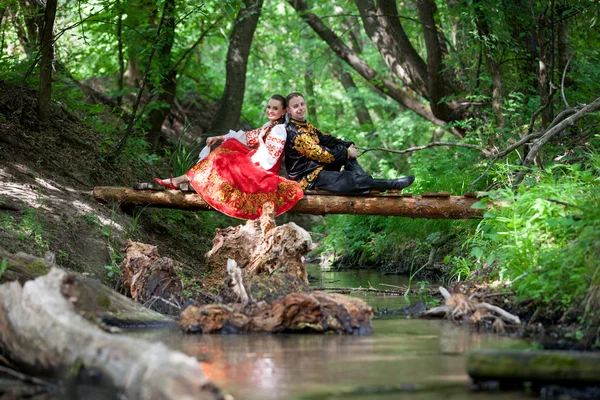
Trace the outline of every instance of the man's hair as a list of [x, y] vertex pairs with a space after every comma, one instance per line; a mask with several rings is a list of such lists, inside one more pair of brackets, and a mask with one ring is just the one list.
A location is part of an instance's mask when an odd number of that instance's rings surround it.
[[304, 98], [304, 95], [302, 93], [298, 92], [293, 92], [289, 94], [288, 94], [285, 100], [286, 100], [286, 104], [289, 104], [289, 101], [294, 98], [299, 96], [303, 98]]
[[284, 110], [287, 106], [287, 100], [283, 96], [279, 94], [274, 94], [270, 99], [279, 101], [282, 103]]

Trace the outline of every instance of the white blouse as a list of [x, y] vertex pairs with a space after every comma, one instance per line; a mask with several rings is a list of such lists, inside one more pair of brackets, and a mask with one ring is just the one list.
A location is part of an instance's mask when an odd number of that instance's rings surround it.
[[[264, 142], [258, 141], [258, 136], [261, 130], [269, 126], [271, 122], [267, 122], [262, 128], [249, 131], [237, 131], [230, 130], [228, 134], [224, 135], [224, 140], [233, 139], [237, 140], [245, 146], [252, 149], [257, 147], [258, 149], [251, 159], [251, 161], [261, 166], [263, 169], [268, 170], [272, 168], [282, 156], [287, 136], [285, 126], [281, 124], [274, 126]], [[205, 158], [210, 153], [210, 147], [206, 146], [200, 153], [198, 162]]]

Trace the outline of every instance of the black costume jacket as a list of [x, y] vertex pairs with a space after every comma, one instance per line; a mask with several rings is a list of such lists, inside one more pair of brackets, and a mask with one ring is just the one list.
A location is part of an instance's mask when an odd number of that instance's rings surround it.
[[339, 171], [348, 159], [348, 148], [354, 142], [343, 141], [319, 130], [310, 123], [299, 121], [291, 118], [287, 126], [287, 137], [285, 147], [285, 164], [289, 178], [299, 182], [303, 189], [310, 189], [311, 185], [323, 169], [334, 171]]

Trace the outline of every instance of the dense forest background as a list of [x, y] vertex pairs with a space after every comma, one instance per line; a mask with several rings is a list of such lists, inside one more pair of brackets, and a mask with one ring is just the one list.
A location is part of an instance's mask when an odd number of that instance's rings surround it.
[[[330, 216], [311, 225], [320, 253], [352, 266], [377, 266], [384, 272], [405, 273], [416, 278], [441, 278], [450, 282], [474, 278], [506, 288], [566, 320], [595, 321], [600, 303], [600, 210], [600, 114], [600, 5], [595, 0], [468, 0], [346, 1], [264, 0], [183, 2], [175, 0], [94, 1], [2, 0], [0, 7], [0, 75], [6, 84], [33, 88], [37, 102], [24, 118], [22, 108], [19, 115], [43, 135], [59, 108], [77, 115], [101, 140], [93, 159], [108, 170], [131, 169], [135, 178], [149, 181], [148, 168], [176, 176], [190, 168], [205, 137], [236, 128], [256, 127], [264, 123], [264, 103], [273, 93], [303, 92], [309, 104], [309, 120], [324, 131], [356, 142], [362, 149], [361, 164], [373, 175], [390, 178], [409, 173], [417, 177], [409, 192], [448, 191], [454, 194], [477, 191], [488, 192], [478, 205], [484, 209], [489, 198], [502, 205], [487, 211], [481, 221], [412, 220], [386, 217]], [[0, 118], [5, 123], [13, 121], [19, 107], [5, 102]], [[210, 228], [231, 220], [203, 220], [205, 237], [210, 237]], [[186, 229], [183, 218], [170, 215], [171, 221]], [[19, 223], [4, 217], [4, 229]]]

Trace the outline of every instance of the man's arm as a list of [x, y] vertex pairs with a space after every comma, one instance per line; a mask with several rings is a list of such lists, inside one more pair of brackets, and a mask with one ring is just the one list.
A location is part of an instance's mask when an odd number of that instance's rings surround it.
[[324, 146], [329, 147], [327, 148], [332, 148], [338, 145], [343, 145], [347, 148], [351, 146], [354, 142], [342, 140], [327, 133], [321, 131], [315, 128], [315, 132], [316, 132], [319, 138], [320, 143]]
[[332, 147], [328, 147], [320, 144], [315, 141], [313, 136], [306, 133], [300, 133], [294, 138], [293, 145], [299, 154], [311, 160], [324, 164], [330, 164], [336, 162], [345, 162], [348, 157], [348, 151], [345, 145], [341, 143], [336, 144]]

